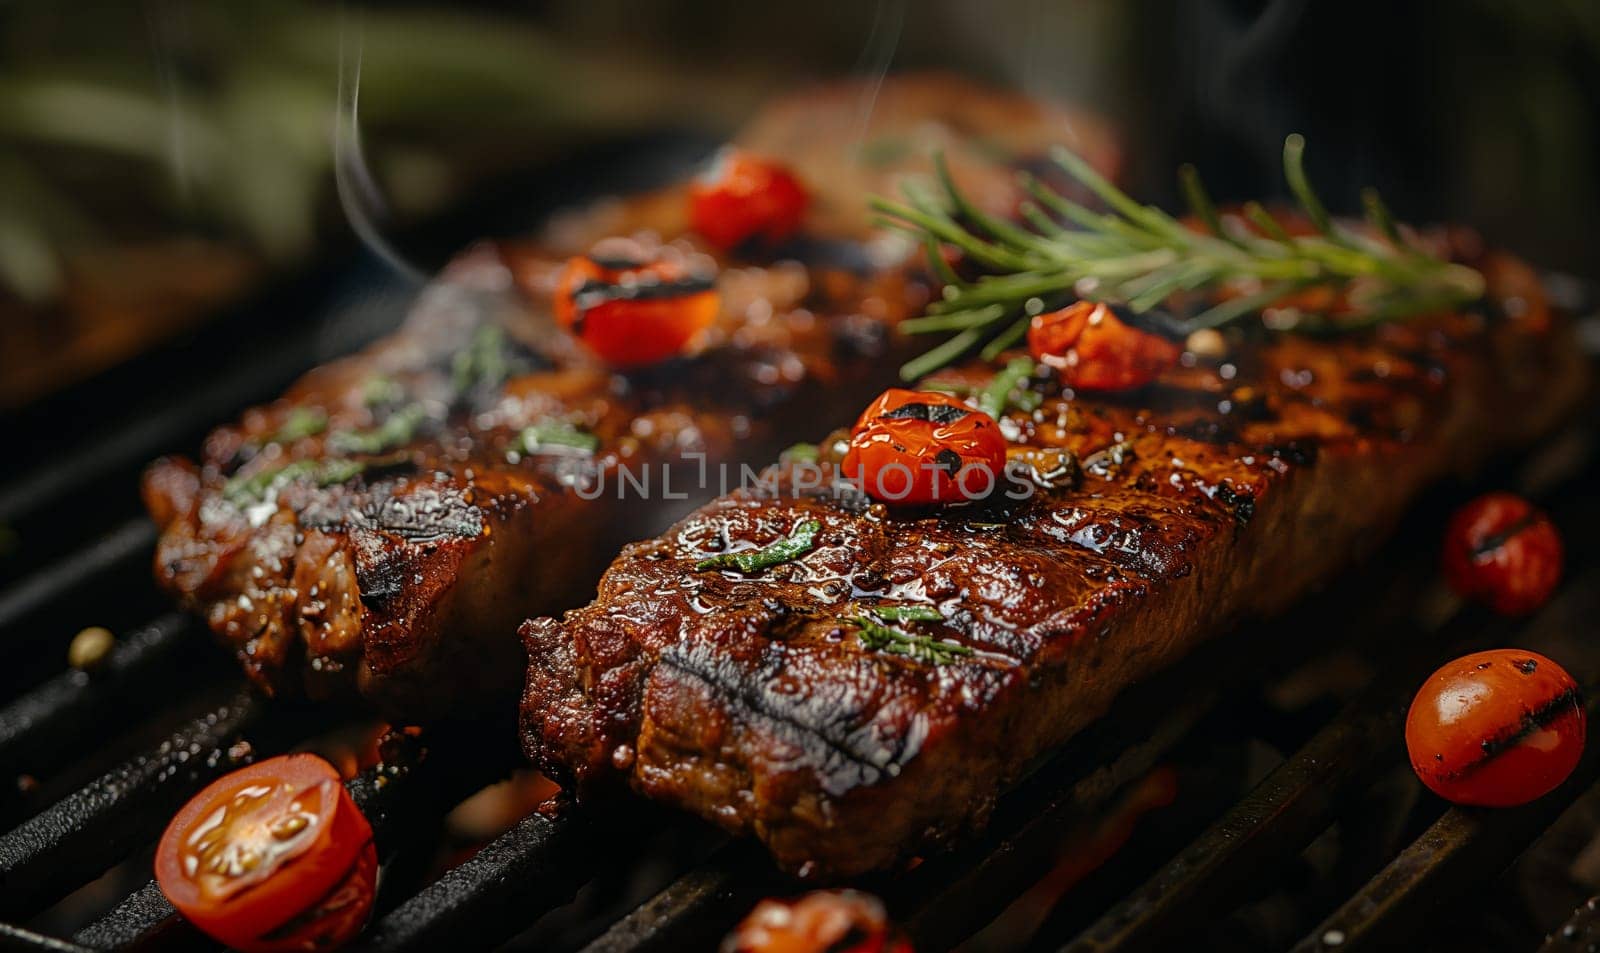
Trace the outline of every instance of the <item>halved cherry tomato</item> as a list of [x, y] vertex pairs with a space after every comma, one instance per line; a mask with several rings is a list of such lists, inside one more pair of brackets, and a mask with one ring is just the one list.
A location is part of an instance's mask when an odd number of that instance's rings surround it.
[[1406, 740], [1412, 766], [1421, 780], [1434, 792], [1454, 803], [1496, 807], [1523, 804], [1546, 794], [1566, 779], [1577, 765], [1585, 743], [1586, 719], [1576, 682], [1562, 667], [1540, 654], [1516, 649], [1502, 649], [1471, 654], [1454, 660], [1431, 675], [1413, 701], [1406, 723]]
[[814, 891], [794, 900], [764, 899], [728, 937], [722, 948], [725, 953], [913, 953], [911, 943], [889, 920], [882, 903], [876, 897], [853, 890]]
[[332, 764], [312, 754], [296, 754], [269, 759], [234, 772], [210, 784], [179, 811], [161, 837], [155, 859], [155, 874], [163, 893], [179, 912], [212, 938], [248, 953], [332, 948], [360, 931], [372, 907], [378, 862], [371, 827], [351, 799]]
[[1082, 300], [1065, 308], [1033, 317], [1028, 336], [1030, 350], [1036, 361], [1056, 369], [1062, 383], [1078, 391], [1119, 391], [1145, 386], [1181, 359], [1182, 343], [1130, 326], [1110, 304]]
[[1452, 517], [1446, 532], [1442, 562], [1447, 581], [1460, 596], [1484, 603], [1500, 615], [1524, 615], [1542, 606], [1557, 587], [1562, 573], [1563, 549], [1560, 535], [1546, 515], [1521, 498], [1509, 493], [1489, 493], [1469, 503]]
[[982, 498], [995, 489], [1003, 479], [1007, 444], [995, 419], [971, 408], [956, 397], [943, 393], [893, 389], [886, 391], [869, 406], [856, 423], [842, 465], [847, 477], [859, 480], [863, 491], [884, 502], [924, 505]]
[[692, 183], [690, 194], [690, 219], [693, 229], [719, 249], [730, 250], [754, 239], [769, 244], [778, 244], [798, 230], [809, 202], [807, 190], [788, 169], [778, 163], [730, 149], [720, 153], [706, 175]]
[[559, 279], [554, 304], [556, 319], [606, 362], [621, 367], [636, 367], [660, 362], [689, 350], [716, 318], [720, 304], [711, 275], [693, 272], [681, 257], [662, 255], [648, 261], [603, 257], [592, 255], [570, 258]]

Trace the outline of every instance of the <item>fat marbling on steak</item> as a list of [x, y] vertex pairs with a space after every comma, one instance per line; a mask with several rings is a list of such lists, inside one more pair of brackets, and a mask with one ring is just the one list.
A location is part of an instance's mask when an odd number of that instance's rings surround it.
[[[161, 532], [155, 563], [157, 580], [230, 646], [249, 675], [268, 691], [363, 697], [397, 720], [413, 722], [514, 700], [523, 661], [515, 630], [523, 619], [580, 604], [621, 544], [656, 531], [686, 508], [663, 497], [658, 468], [652, 503], [636, 490], [625, 504], [579, 492], [582, 473], [634, 473], [693, 454], [707, 460], [766, 461], [777, 448], [807, 434], [819, 416], [841, 413], [893, 375], [890, 327], [927, 300], [918, 259], [868, 226], [864, 188], [891, 190], [900, 176], [927, 171], [926, 137], [951, 145], [958, 178], [1000, 212], [1016, 201], [1013, 171], [1063, 139], [1114, 162], [1100, 127], [1066, 113], [941, 76], [907, 76], [887, 83], [867, 128], [872, 142], [899, 143], [893, 151], [859, 152], [861, 86], [841, 85], [777, 102], [737, 142], [792, 166], [814, 196], [801, 240], [762, 259], [723, 259], [715, 282], [722, 310], [701, 353], [641, 371], [617, 374], [588, 358], [550, 319], [551, 297], [563, 260], [611, 237], [647, 230], [673, 243], [667, 252], [711, 267], [711, 258], [686, 231], [687, 185], [592, 207], [555, 223], [540, 244], [485, 245], [463, 256], [426, 290], [401, 330], [363, 353], [311, 371], [284, 396], [211, 433], [198, 461], [169, 457], [147, 470], [143, 497]], [[548, 431], [534, 452], [522, 444], [530, 426]], [[674, 493], [702, 491], [681, 470]]]
[[[522, 715], [525, 751], [539, 767], [589, 793], [623, 784], [764, 842], [784, 869], [833, 878], [889, 867], [983, 824], [997, 796], [1028, 764], [1104, 713], [1116, 694], [1243, 616], [1273, 613], [1377, 542], [1427, 484], [1547, 432], [1578, 400], [1587, 369], [1567, 323], [1507, 288], [1506, 275], [1528, 276], [1527, 267], [1498, 256], [1482, 260], [1492, 293], [1481, 310], [1416, 319], [1330, 340], [1232, 331], [1226, 357], [1190, 354], [1149, 388], [1114, 396], [1063, 395], [1052, 379], [1037, 379], [1040, 407], [1002, 416], [1011, 461], [1037, 476], [1031, 497], [911, 512], [814, 487], [810, 469], [790, 461], [776, 486], [753, 486], [710, 502], [657, 538], [628, 547], [605, 575], [592, 605], [523, 626], [530, 662]], [[889, 652], [857, 622], [875, 607], [912, 605], [939, 620], [898, 623], [899, 631], [964, 647], [935, 659]], [[703, 563], [716, 553], [763, 548], [813, 521], [820, 525], [811, 550], [752, 573]], [[943, 373], [944, 384], [983, 385], [993, 368], [981, 366]]]

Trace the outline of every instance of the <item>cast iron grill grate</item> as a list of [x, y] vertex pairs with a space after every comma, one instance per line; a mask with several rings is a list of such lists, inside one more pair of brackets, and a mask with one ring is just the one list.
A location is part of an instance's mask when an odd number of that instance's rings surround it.
[[[1441, 515], [1474, 488], [1454, 487], [1423, 503], [1393, 545], [1282, 621], [1243, 629], [1203, 648], [1177, 670], [1129, 692], [1112, 714], [1034, 771], [1000, 802], [991, 827], [965, 847], [864, 886], [881, 894], [922, 950], [948, 949], [978, 934], [994, 946], [997, 918], [1016, 917], [1019, 898], [1040, 897], [1031, 938], [1077, 951], [1156, 949], [1253, 901], [1402, 759], [1400, 724], [1413, 687], [1442, 659], [1474, 647], [1508, 643], [1556, 654], [1589, 686], [1600, 685], [1600, 649], [1580, 637], [1600, 609], [1600, 501], [1589, 490], [1600, 467], [1593, 424], [1586, 422], [1487, 481], [1517, 487], [1549, 508], [1570, 544], [1568, 579], [1557, 599], [1529, 622], [1514, 624], [1461, 607], [1444, 595], [1432, 569]], [[190, 395], [175, 393], [112, 452], [79, 447], [70, 479], [54, 479], [60, 460], [9, 475], [0, 487], [0, 520], [29, 529], [51, 527], [36, 568], [27, 565], [29, 537], [0, 566], [11, 577], [0, 589], [0, 831], [0, 945], [32, 950], [173, 949], [211, 946], [174, 914], [152, 882], [137, 888], [61, 937], [41, 932], [63, 900], [120, 864], [139, 864], [174, 810], [204, 784], [246, 760], [291, 749], [345, 717], [265, 701], [246, 688], [192, 620], [159, 608], [147, 578], [153, 533], [128, 499], [75, 520], [72, 499], [87, 492], [124, 493], [129, 464], [196, 440], [196, 429], [273, 393], [317, 330], [307, 321], [273, 344], [262, 365], [276, 370], [207, 391], [209, 407], [198, 415]], [[377, 915], [355, 946], [375, 950], [426, 950], [546, 941], [593, 951], [709, 949], [760, 897], [800, 890], [774, 873], [757, 850], [683, 818], [637, 804], [559, 805], [535, 811], [431, 882], [424, 875], [441, 819], [452, 807], [518, 766], [509, 724], [457, 726], [387, 738], [382, 761], [348, 783], [375, 827], [385, 868]], [[1302, 949], [1387, 949], [1416, 933], [1440, 906], [1484, 887], [1600, 777], [1600, 745], [1592, 745], [1575, 776], [1554, 794], [1525, 808], [1490, 813], [1414, 806], [1404, 844], [1295, 924]], [[1285, 756], [1236, 796], [1195, 797], [1190, 819], [1122, 861], [1113, 850], [1061, 888], [1063, 862], [1132, 788], [1173, 762], [1239, 743], [1238, 699], [1354, 655], [1379, 670], [1344, 708], [1268, 726]], [[70, 633], [108, 618], [124, 633], [108, 661], [93, 673], [43, 672], [39, 659], [61, 659]], [[561, 931], [538, 933], [537, 923], [563, 917]]]

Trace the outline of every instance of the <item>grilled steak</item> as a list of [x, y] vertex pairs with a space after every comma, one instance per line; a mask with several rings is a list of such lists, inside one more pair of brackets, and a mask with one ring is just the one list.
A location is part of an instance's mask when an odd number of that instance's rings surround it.
[[[538, 245], [483, 246], [465, 255], [425, 292], [401, 331], [359, 355], [312, 371], [282, 398], [211, 434], [199, 461], [160, 460], [147, 471], [143, 496], [161, 531], [155, 562], [157, 581], [205, 619], [256, 681], [269, 691], [306, 691], [316, 697], [363, 696], [396, 720], [420, 721], [513, 698], [523, 660], [513, 631], [523, 619], [581, 603], [615, 550], [685, 512], [684, 494], [708, 498], [698, 468], [726, 459], [762, 461], [813, 426], [817, 413], [841, 413], [893, 372], [883, 357], [893, 322], [920, 307], [928, 292], [906, 247], [873, 242], [863, 223], [816, 218], [796, 244], [765, 261], [724, 262], [716, 280], [721, 312], [699, 354], [623, 375], [599, 365], [551, 321], [551, 301], [561, 263], [605, 236], [645, 229], [670, 238], [684, 232], [682, 186], [566, 218]], [[911, 77], [888, 87], [916, 116], [880, 109], [875, 125], [940, 124], [947, 114], [962, 135], [983, 130], [982, 109], [1006, 97]], [[811, 185], [818, 210], [864, 203], [856, 182], [833, 183], [826, 175], [849, 144], [812, 139], [783, 157]], [[970, 183], [1003, 182], [987, 191], [1000, 203], [1012, 185], [1008, 162], [964, 165]], [[1065, 115], [1036, 110], [1037, 150], [1074, 131]], [[662, 253], [710, 264], [689, 236]], [[913, 165], [910, 154], [877, 168], [879, 177], [904, 173]], [[653, 490], [621, 486], [621, 473], [654, 479]], [[843, 100], [836, 90], [813, 102], [819, 115]], [[942, 96], [911, 95], [925, 83], [937, 84]], [[657, 463], [677, 467], [668, 486]]]
[[[1039, 409], [1009, 411], [1000, 424], [1031, 488], [933, 512], [898, 510], [819, 484], [809, 466], [792, 461], [776, 470], [776, 485], [746, 487], [700, 508], [658, 538], [629, 546], [604, 576], [593, 605], [523, 626], [531, 662], [522, 712], [525, 750], [537, 765], [591, 793], [621, 784], [763, 841], [785, 869], [841, 877], [893, 865], [983, 823], [997, 795], [1027, 765], [1103, 713], [1117, 693], [1243, 616], [1272, 613], [1382, 539], [1406, 504], [1432, 481], [1545, 431], [1577, 400], [1586, 371], [1567, 326], [1525, 301], [1507, 301], [1498, 276], [1526, 269], [1496, 258], [1485, 312], [1438, 316], [1331, 340], [1238, 334], [1221, 360], [1191, 354], [1149, 388], [1112, 397], [1066, 397], [1044, 379]], [[743, 571], [712, 554], [756, 550], [809, 527], [818, 524], [812, 548], [776, 565]], [[917, 606], [909, 621], [870, 627], [883, 606]], [[946, 373], [945, 383], [983, 384], [987, 366]], [[843, 451], [824, 444], [823, 468]]]

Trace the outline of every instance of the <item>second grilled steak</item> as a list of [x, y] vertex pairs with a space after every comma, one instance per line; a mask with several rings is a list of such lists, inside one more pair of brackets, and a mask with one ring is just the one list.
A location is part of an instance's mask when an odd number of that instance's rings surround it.
[[[199, 460], [160, 460], [146, 475], [143, 496], [162, 533], [156, 556], [157, 581], [205, 619], [256, 682], [271, 691], [363, 697], [397, 720], [414, 722], [512, 699], [522, 666], [514, 628], [526, 617], [579, 604], [619, 546], [661, 527], [687, 505], [672, 496], [710, 497], [721, 483], [697, 479], [700, 462], [766, 460], [776, 448], [808, 433], [819, 415], [841, 413], [893, 375], [888, 328], [920, 307], [928, 294], [905, 244], [880, 243], [863, 220], [832, 217], [825, 210], [866, 206], [860, 183], [828, 172], [853, 154], [853, 142], [803, 136], [779, 155], [811, 186], [816, 210], [793, 248], [721, 263], [715, 285], [721, 309], [705, 348], [693, 356], [622, 374], [597, 363], [551, 322], [551, 300], [565, 255], [588, 251], [598, 238], [645, 229], [669, 238], [684, 233], [685, 186], [593, 208], [559, 222], [541, 247], [485, 246], [457, 261], [424, 295], [401, 331], [366, 352], [311, 372], [280, 400], [212, 433]], [[958, 142], [1018, 113], [1010, 97], [937, 78], [892, 80], [872, 128], [944, 129]], [[1057, 111], [1029, 106], [1033, 125], [1006, 134], [1023, 162], [1074, 132], [1074, 121]], [[987, 161], [967, 161], [962, 175], [1001, 207], [1014, 198], [1011, 161], [996, 161], [993, 148]], [[855, 107], [855, 100], [834, 89], [775, 107], [807, 122]], [[927, 166], [926, 157], [910, 153], [874, 161], [873, 187]], [[649, 471], [654, 489], [620, 487], [617, 476]], [[690, 236], [673, 243], [671, 253], [692, 258], [703, 254]], [[679, 466], [671, 492], [660, 484], [666, 463]], [[770, 131], [746, 144], [769, 152]], [[586, 473], [605, 480], [598, 488], [582, 485]]]
[[[1028, 764], [1104, 713], [1116, 694], [1242, 616], [1273, 613], [1378, 541], [1426, 484], [1547, 431], [1580, 395], [1586, 368], [1565, 324], [1550, 326], [1502, 300], [1483, 314], [1443, 315], [1331, 341], [1243, 336], [1220, 361], [1193, 355], [1146, 391], [1106, 398], [1046, 396], [1039, 408], [1002, 419], [1012, 458], [1031, 472], [1032, 496], [934, 512], [895, 510], [851, 495], [797, 487], [797, 463], [780, 486], [741, 490], [701, 508], [661, 537], [630, 547], [608, 571], [592, 606], [523, 627], [531, 661], [523, 709], [524, 748], [535, 763], [589, 791], [623, 784], [765, 842], [783, 868], [806, 875], [848, 876], [893, 865], [984, 822], [997, 795]], [[789, 560], [747, 573], [704, 563], [716, 553], [766, 547], [815, 521], [814, 545]], [[868, 632], [872, 614], [886, 607], [915, 607], [917, 621], [885, 624], [899, 635]], [[989, 370], [974, 368], [944, 381], [982, 385]]]

